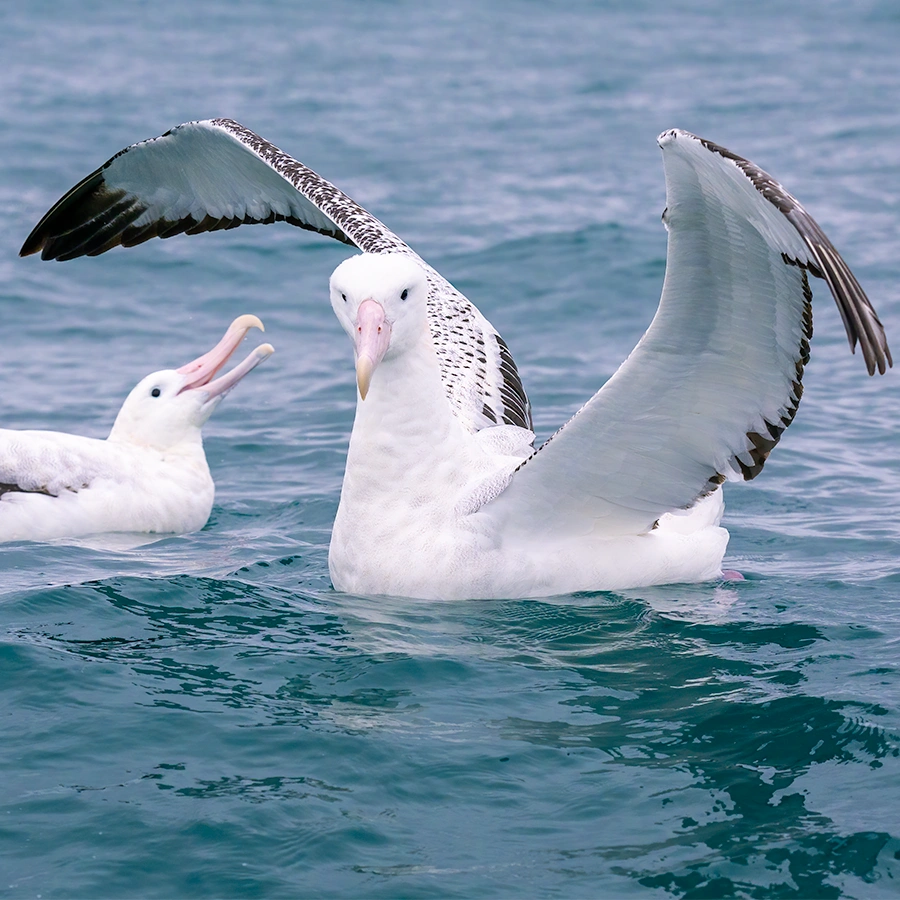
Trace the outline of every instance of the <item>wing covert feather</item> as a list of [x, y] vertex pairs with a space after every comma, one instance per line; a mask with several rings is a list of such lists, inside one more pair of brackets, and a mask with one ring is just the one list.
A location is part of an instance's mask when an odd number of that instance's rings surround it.
[[116, 478], [120, 473], [113, 454], [107, 452], [105, 441], [55, 432], [0, 429], [0, 496], [10, 493], [37, 493], [55, 497], [67, 492], [74, 493], [87, 488], [98, 478]]

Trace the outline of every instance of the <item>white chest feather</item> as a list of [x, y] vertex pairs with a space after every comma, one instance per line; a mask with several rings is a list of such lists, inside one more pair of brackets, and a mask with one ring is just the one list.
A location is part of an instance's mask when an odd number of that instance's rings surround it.
[[496, 426], [471, 435], [463, 429], [443, 398], [434, 360], [426, 352], [383, 363], [374, 376], [367, 400], [359, 402], [348, 454], [347, 467], [328, 556], [334, 587], [345, 592], [445, 599], [472, 597], [534, 596], [595, 588], [686, 580], [717, 575], [728, 534], [717, 527], [722, 508], [720, 491], [694, 512], [669, 523], [666, 516], [654, 533], [614, 539], [593, 534], [531, 540], [528, 527], [513, 527], [489, 502], [503, 493], [515, 469], [531, 452], [532, 433], [515, 426]]
[[358, 404], [341, 497], [330, 549], [330, 567], [336, 586], [348, 590], [364, 589], [384, 593], [397, 592], [407, 577], [417, 578], [416, 571], [440, 566], [451, 570], [464, 564], [476, 548], [485, 549], [495, 540], [472, 513], [504, 488], [512, 472], [530, 450], [531, 433], [514, 426], [498, 426], [473, 435], [463, 428], [445, 400], [434, 351], [424, 345], [421, 353], [406, 354], [401, 361], [385, 360], [375, 374], [368, 398]]

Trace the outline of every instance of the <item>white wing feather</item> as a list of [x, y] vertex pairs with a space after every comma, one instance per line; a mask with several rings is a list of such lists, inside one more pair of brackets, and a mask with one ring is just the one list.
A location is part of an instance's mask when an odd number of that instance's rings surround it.
[[542, 533], [619, 534], [647, 532], [663, 513], [690, 506], [728, 477], [753, 478], [798, 408], [812, 327], [808, 272], [828, 278], [854, 346], [859, 339], [870, 371], [892, 363], [879, 320], [846, 265], [807, 213], [780, 185], [752, 164], [686, 132], [670, 131], [660, 136], [666, 172], [668, 247], [666, 275], [659, 309], [647, 332], [622, 366], [581, 411], [516, 472], [507, 490], [485, 508], [539, 538]]
[[118, 479], [123, 476], [122, 468], [115, 453], [111, 452], [105, 441], [57, 432], [28, 430], [24, 431], [0, 429], [0, 498], [7, 494], [32, 493], [55, 497], [88, 489], [98, 478]]

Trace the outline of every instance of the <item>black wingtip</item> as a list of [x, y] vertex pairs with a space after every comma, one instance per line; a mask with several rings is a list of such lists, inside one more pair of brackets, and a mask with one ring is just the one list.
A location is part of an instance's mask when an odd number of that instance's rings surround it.
[[29, 235], [18, 252], [19, 257], [25, 257], [36, 253], [43, 248], [44, 242], [44, 236], [41, 231], [40, 226], [36, 226]]
[[59, 199], [41, 219], [28, 236], [19, 251], [20, 258], [42, 251], [42, 259], [54, 259], [58, 256], [52, 252], [52, 243], [55, 238], [66, 233], [73, 227], [91, 216], [90, 210], [95, 204], [95, 198], [104, 192], [105, 185], [103, 173], [105, 166], [90, 174]]

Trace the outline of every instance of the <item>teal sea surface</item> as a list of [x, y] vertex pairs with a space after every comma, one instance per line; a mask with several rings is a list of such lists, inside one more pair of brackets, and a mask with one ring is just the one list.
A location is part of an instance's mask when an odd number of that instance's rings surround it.
[[0, 287], [2, 307], [0, 425], [105, 436], [126, 393], [144, 374], [194, 359], [242, 312], [260, 315], [277, 353], [230, 394], [204, 431], [218, 496], [204, 530], [130, 548], [74, 543], [0, 545], [0, 895], [17, 898], [418, 897], [890, 898], [900, 895], [900, 399], [897, 371], [869, 379], [822, 281], [814, 284], [815, 334], [800, 413], [757, 481], [726, 487], [729, 566], [747, 580], [540, 599], [438, 603], [339, 594], [330, 585], [326, 557], [356, 398], [351, 347], [329, 308], [326, 279], [351, 249], [284, 224], [178, 238], [61, 264], [16, 256], [31, 227], [62, 193], [123, 147], [192, 119], [232, 116], [318, 171], [379, 217], [474, 301], [509, 343], [533, 403], [539, 440], [548, 437], [617, 369], [653, 317], [665, 272], [664, 181], [656, 134], [671, 126], [691, 130], [755, 161], [796, 195], [844, 255], [879, 312], [896, 355], [900, 343], [900, 8], [893, 0], [762, 2], [373, 2], [36, 0], [0, 11]]

